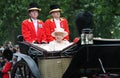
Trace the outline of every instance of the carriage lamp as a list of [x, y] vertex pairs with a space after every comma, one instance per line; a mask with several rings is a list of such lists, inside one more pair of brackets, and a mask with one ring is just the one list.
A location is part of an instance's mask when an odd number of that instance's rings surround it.
[[93, 36], [92, 29], [88, 28], [84, 29], [82, 29], [81, 38], [81, 45], [88, 44], [93, 44]]

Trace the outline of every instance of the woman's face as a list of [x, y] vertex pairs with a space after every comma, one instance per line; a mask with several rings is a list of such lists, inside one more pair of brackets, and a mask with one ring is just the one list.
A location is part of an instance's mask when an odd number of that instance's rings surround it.
[[63, 33], [55, 33], [55, 38], [57, 42], [61, 42], [62, 41], [64, 37]]
[[53, 12], [50, 14], [54, 17], [52, 18], [60, 18], [60, 12], [59, 11], [57, 12]]
[[29, 16], [34, 19], [37, 19], [39, 13], [38, 10], [33, 10], [29, 12]]

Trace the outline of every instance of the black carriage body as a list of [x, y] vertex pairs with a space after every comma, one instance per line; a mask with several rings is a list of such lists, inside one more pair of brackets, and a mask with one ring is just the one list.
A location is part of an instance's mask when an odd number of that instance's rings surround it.
[[[69, 66], [66, 72], [64, 73], [63, 78], [77, 78], [81, 77], [86, 76], [89, 78], [120, 78], [120, 49], [119, 51], [120, 47], [120, 41], [119, 39], [115, 40], [117, 39], [94, 39], [94, 44], [90, 45], [81, 45], [79, 41], [77, 44], [77, 53], [75, 53]], [[103, 77], [107, 75], [109, 77]]]
[[[38, 61], [42, 60], [40, 59], [44, 60], [55, 59], [53, 60], [65, 58], [70, 58], [72, 59], [70, 63], [64, 71], [63, 73], [62, 71], [63, 76], [60, 78], [79, 78], [83, 76], [87, 76], [89, 78], [103, 78], [101, 77], [96, 77], [100, 74], [106, 74], [106, 73], [110, 75], [112, 72], [116, 77], [116, 75], [119, 76], [120, 72], [120, 50], [119, 52], [120, 46], [120, 40], [102, 40], [98, 40], [94, 39], [94, 44], [90, 45], [81, 45], [81, 44], [80, 40], [79, 42], [68, 47], [63, 50], [58, 52], [50, 53], [43, 49], [32, 44], [30, 44], [26, 42], [20, 42], [21, 50], [22, 53], [32, 57], [31, 58], [35, 61], [35, 62], [37, 65], [39, 64]], [[39, 67], [39, 71], [41, 69], [40, 65]], [[31, 72], [33, 70], [34, 68], [31, 68]], [[36, 59], [37, 57], [37, 61]]]

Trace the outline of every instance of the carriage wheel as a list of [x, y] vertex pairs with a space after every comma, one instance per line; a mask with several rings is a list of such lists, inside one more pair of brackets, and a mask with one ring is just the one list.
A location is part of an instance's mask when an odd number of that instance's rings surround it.
[[13, 66], [13, 68], [11, 72], [11, 78], [35, 78], [35, 77], [32, 73], [29, 67], [25, 61], [23, 60], [22, 60], [18, 62]]

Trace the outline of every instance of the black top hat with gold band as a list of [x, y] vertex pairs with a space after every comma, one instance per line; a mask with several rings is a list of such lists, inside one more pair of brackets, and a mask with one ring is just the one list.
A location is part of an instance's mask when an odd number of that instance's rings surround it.
[[8, 61], [12, 60], [13, 54], [14, 53], [10, 50], [8, 49], [10, 48], [8, 48], [4, 50], [2, 56], [2, 57], [7, 59]]
[[41, 11], [41, 10], [38, 5], [37, 3], [30, 3], [29, 6], [28, 11], [36, 10]]
[[50, 13], [49, 11], [50, 15], [52, 12], [61, 12], [61, 10], [59, 6], [60, 5], [54, 4], [56, 5], [51, 5], [50, 8]]

